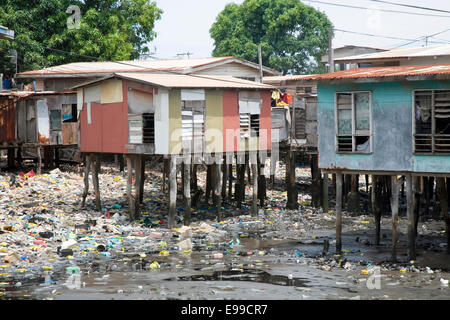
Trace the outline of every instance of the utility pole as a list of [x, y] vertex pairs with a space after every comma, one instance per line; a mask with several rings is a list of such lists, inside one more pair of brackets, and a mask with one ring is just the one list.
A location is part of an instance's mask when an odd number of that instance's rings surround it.
[[263, 76], [262, 63], [262, 59], [261, 44], [259, 44], [258, 47], [258, 51], [259, 67], [260, 81], [262, 84], [263, 80]]
[[334, 27], [330, 27], [329, 32], [329, 44], [328, 57], [329, 69], [329, 73], [334, 72], [334, 54], [332, 46], [333, 28]]

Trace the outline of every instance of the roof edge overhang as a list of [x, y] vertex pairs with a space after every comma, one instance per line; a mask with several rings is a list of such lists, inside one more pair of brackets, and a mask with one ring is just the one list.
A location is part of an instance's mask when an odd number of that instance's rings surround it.
[[303, 80], [306, 82], [317, 82], [320, 84], [329, 84], [352, 83], [365, 83], [384, 82], [407, 81], [416, 81], [439, 80], [450, 80], [450, 74], [434, 74], [432, 75], [420, 75], [398, 76], [375, 77], [353, 78], [346, 78], [324, 79], [315, 79]]

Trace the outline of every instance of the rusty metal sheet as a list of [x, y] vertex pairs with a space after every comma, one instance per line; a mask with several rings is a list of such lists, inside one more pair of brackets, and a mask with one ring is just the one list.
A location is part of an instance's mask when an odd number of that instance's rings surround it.
[[16, 129], [15, 125], [16, 119], [16, 102], [12, 99], [6, 99], [0, 101], [0, 143], [8, 142], [12, 142], [16, 139], [15, 134]]
[[70, 122], [66, 123], [62, 123], [62, 131], [63, 145], [76, 145], [78, 142], [78, 123], [76, 122]]

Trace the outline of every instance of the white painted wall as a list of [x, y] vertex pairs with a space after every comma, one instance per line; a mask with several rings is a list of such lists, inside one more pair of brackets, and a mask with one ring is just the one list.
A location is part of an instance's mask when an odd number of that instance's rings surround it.
[[169, 154], [169, 93], [168, 89], [158, 88], [158, 94], [154, 94], [155, 118], [155, 154]]

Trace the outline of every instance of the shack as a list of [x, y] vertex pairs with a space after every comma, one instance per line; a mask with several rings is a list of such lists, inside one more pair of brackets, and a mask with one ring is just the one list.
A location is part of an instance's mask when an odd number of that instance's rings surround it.
[[[139, 205], [142, 200], [144, 176], [145, 158], [159, 155], [170, 160], [169, 186], [170, 190], [169, 197], [170, 205], [169, 226], [174, 226], [176, 192], [176, 163], [183, 163], [185, 208], [185, 223], [188, 223], [190, 214], [190, 186], [191, 164], [204, 161], [214, 167], [214, 194], [218, 200], [217, 206], [220, 218], [221, 189], [222, 179], [225, 185], [230, 174], [221, 175], [221, 165], [225, 163], [232, 165], [233, 157], [249, 155], [253, 171], [254, 183], [254, 198], [257, 191], [257, 157], [263, 164], [268, 151], [271, 149], [271, 86], [227, 76], [211, 76], [164, 74], [118, 73], [101, 79], [76, 86], [80, 125], [80, 150], [87, 158], [85, 177], [85, 191], [81, 205], [84, 205], [89, 186], [88, 179], [90, 165], [93, 172], [97, 209], [101, 209], [97, 175], [98, 155], [105, 153], [118, 153], [126, 156], [128, 169], [128, 194], [131, 218], [139, 216]], [[131, 195], [132, 166], [136, 171], [135, 197]], [[238, 188], [242, 194], [245, 190], [243, 184]], [[256, 209], [256, 198], [253, 205]], [[239, 159], [236, 164], [241, 165]]]
[[[8, 149], [8, 166], [14, 167], [16, 158], [20, 164], [23, 158], [29, 157], [36, 158], [40, 164], [43, 157], [47, 165], [54, 161], [59, 162], [61, 150], [62, 158], [73, 159], [77, 156], [69, 151], [78, 145], [78, 114], [76, 106], [77, 102], [76, 91], [44, 91], [40, 92], [24, 91], [5, 91], [0, 93], [0, 143], [2, 149]], [[45, 157], [41, 156], [42, 151]], [[68, 148], [69, 152], [64, 148]]]
[[[378, 176], [391, 175], [392, 243], [393, 248], [392, 260], [396, 261], [396, 253], [398, 238], [398, 188], [403, 176], [406, 181], [407, 212], [408, 226], [408, 259], [416, 260], [415, 243], [418, 220], [417, 199], [425, 190], [423, 180], [428, 177], [436, 178], [436, 192], [440, 201], [442, 218], [446, 220], [447, 236], [449, 232], [448, 195], [450, 171], [450, 65], [424, 65], [416, 66], [378, 67], [348, 70], [332, 73], [309, 76], [309, 80], [318, 82], [318, 136], [319, 166], [323, 171], [336, 174], [336, 250], [340, 253], [342, 246], [341, 234], [342, 226], [342, 174], [371, 174], [376, 182]], [[380, 212], [376, 213], [376, 242], [380, 242]], [[374, 205], [378, 203], [376, 187], [371, 197]]]

